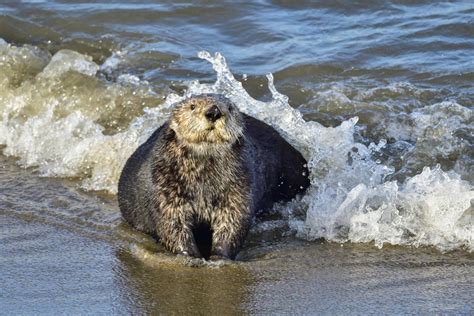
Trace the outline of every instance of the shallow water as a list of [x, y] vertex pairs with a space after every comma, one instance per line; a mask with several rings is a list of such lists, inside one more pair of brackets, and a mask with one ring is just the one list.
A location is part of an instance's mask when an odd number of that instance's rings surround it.
[[[216, 262], [212, 264], [197, 260], [193, 262], [164, 253], [150, 238], [134, 232], [120, 222], [115, 200], [109, 196], [84, 193], [76, 188], [73, 181], [35, 177], [30, 171], [21, 169], [14, 165], [14, 160], [2, 158], [0, 189], [7, 194], [2, 195], [0, 217], [0, 262], [2, 291], [0, 295], [1, 314], [144, 314], [165, 313], [226, 314], [267, 313], [300, 314], [320, 313], [329, 314], [361, 314], [375, 310], [379, 313], [460, 313], [469, 314], [472, 310], [472, 273], [474, 266], [473, 256], [463, 250], [443, 254], [431, 248], [386, 247], [382, 250], [367, 244], [346, 244], [328, 243], [321, 240], [309, 242], [291, 237], [283, 237], [280, 230], [253, 231], [238, 261], [233, 263]], [[93, 217], [100, 212], [101, 218]]]
[[[370, 309], [389, 313], [420, 312], [472, 313], [474, 228], [473, 111], [474, 97], [473, 22], [474, 5], [469, 1], [432, 3], [428, 1], [338, 1], [325, 4], [311, 1], [199, 2], [145, 2], [85, 3], [81, 1], [2, 1], [0, 7], [0, 144], [3, 155], [0, 160], [1, 284], [7, 284], [0, 293], [1, 313], [147, 313], [160, 312], [245, 313], [363, 313]], [[308, 159], [313, 186], [300, 201], [277, 206], [271, 215], [257, 223], [237, 264], [219, 263], [211, 264], [170, 256], [145, 236], [135, 233], [122, 223], [115, 200], [117, 180], [126, 158], [166, 119], [174, 103], [187, 95], [212, 91], [228, 95], [244, 112], [271, 124]]]

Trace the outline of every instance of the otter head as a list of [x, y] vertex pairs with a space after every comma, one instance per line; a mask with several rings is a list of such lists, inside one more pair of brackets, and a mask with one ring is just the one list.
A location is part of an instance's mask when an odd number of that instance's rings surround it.
[[177, 139], [183, 144], [199, 151], [208, 151], [213, 148], [219, 150], [226, 147], [229, 148], [243, 135], [243, 120], [242, 115], [231, 101], [223, 96], [216, 94], [204, 94], [191, 97], [179, 103], [173, 111], [170, 121], [170, 127], [176, 134]]

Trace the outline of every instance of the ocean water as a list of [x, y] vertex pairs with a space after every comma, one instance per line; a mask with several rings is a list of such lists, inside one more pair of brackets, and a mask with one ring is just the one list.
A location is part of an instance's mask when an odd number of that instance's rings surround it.
[[[8, 286], [0, 298], [5, 313], [144, 312], [262, 313], [283, 312], [314, 313], [363, 313], [374, 308], [387, 313], [425, 312], [472, 313], [474, 229], [474, 114], [474, 4], [470, 1], [443, 2], [419, 1], [194, 1], [125, 1], [88, 3], [83, 1], [0, 1], [0, 194], [1, 238], [0, 280]], [[175, 103], [188, 96], [207, 92], [222, 93], [234, 101], [241, 111], [270, 124], [307, 158], [312, 185], [303, 197], [285, 205], [276, 205], [270, 214], [257, 222], [237, 263], [209, 263], [170, 256], [150, 239], [135, 232], [123, 224], [115, 201], [118, 177], [127, 158], [167, 118]], [[57, 292], [52, 303], [45, 298]], [[56, 279], [50, 270], [59, 271]]]

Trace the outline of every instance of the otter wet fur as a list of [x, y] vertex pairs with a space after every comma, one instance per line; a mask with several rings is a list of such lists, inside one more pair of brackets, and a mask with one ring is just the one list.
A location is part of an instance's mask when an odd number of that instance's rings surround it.
[[272, 207], [273, 203], [279, 201], [288, 201], [306, 190], [310, 183], [305, 159], [270, 126], [240, 112], [230, 100], [216, 93], [191, 97], [177, 105], [168, 122], [156, 130], [148, 140], [138, 148], [128, 160], [119, 179], [118, 199], [121, 212], [126, 221], [134, 228], [153, 236], [172, 252], [203, 258], [225, 258], [234, 259], [244, 241], [253, 219], [261, 211]]

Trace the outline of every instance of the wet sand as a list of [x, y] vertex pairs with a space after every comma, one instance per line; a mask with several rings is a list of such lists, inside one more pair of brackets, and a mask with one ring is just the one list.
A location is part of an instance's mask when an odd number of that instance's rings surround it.
[[1, 157], [0, 183], [0, 282], [3, 286], [0, 295], [1, 314], [9, 315], [30, 314], [213, 314], [365, 314], [369, 311], [379, 314], [392, 313], [430, 313], [469, 314], [473, 313], [474, 255], [464, 251], [442, 253], [432, 248], [415, 248], [387, 246], [382, 249], [366, 244], [340, 244], [317, 241], [310, 242], [291, 237], [282, 237], [278, 230], [271, 232], [253, 232], [238, 262], [221, 264], [203, 264], [194, 268], [184, 259], [167, 254], [148, 237], [134, 232], [122, 223], [113, 197], [78, 190], [76, 181], [37, 177], [33, 171], [17, 168], [13, 159]]

